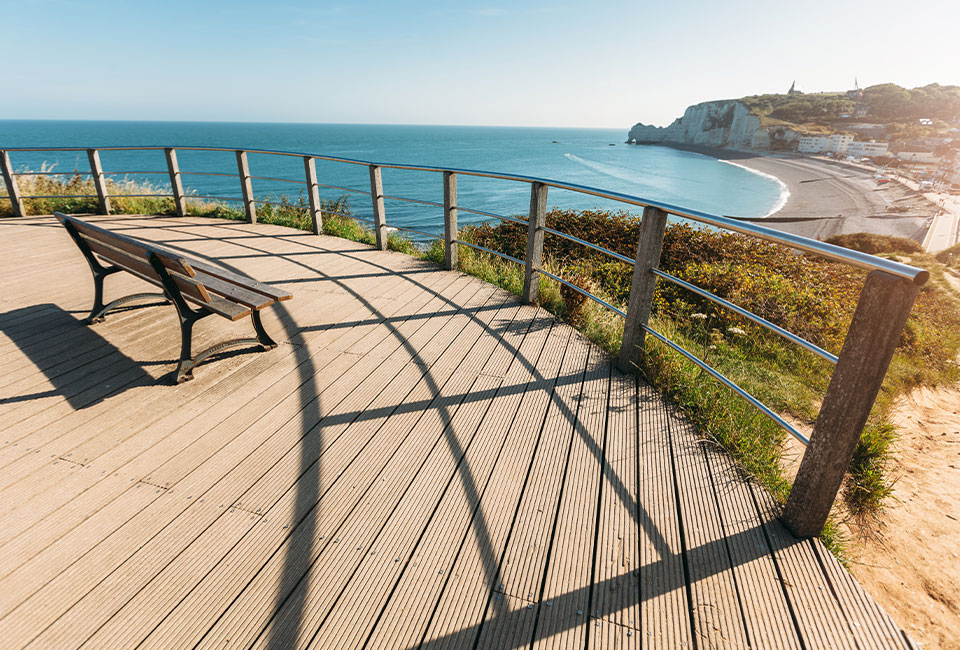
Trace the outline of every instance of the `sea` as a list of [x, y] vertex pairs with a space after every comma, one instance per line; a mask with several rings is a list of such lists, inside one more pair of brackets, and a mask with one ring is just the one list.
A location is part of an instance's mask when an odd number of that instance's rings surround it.
[[[580, 184], [721, 215], [756, 218], [769, 215], [783, 205], [789, 193], [779, 179], [713, 157], [666, 147], [625, 144], [627, 129], [272, 123], [0, 120], [0, 149], [21, 147], [199, 146], [290, 151], [333, 156], [370, 162], [420, 165], [509, 173]], [[442, 208], [400, 200], [405, 198], [443, 204], [442, 175], [430, 172], [383, 169], [384, 194], [400, 198], [386, 200], [386, 223], [432, 234], [442, 233]], [[240, 200], [241, 191], [238, 179], [215, 174], [237, 174], [237, 161], [233, 153], [181, 150], [177, 155], [187, 193]], [[529, 184], [459, 175], [458, 180], [458, 206], [501, 216], [525, 215], [529, 207]], [[367, 166], [317, 161], [318, 180], [323, 198], [350, 197], [351, 212], [362, 218], [372, 218], [371, 198], [358, 192], [370, 190]], [[114, 179], [130, 178], [151, 185], [156, 193], [170, 193], [164, 151], [102, 151], [102, 168]], [[9, 152], [16, 171], [90, 171], [86, 152], [14, 152]], [[302, 159], [262, 154], [248, 155], [251, 175], [302, 182], [304, 175]], [[548, 207], [640, 211], [634, 207], [581, 193], [551, 188], [548, 193]], [[255, 198], [275, 202], [284, 196], [295, 202], [303, 196], [304, 185], [276, 180], [252, 180]], [[460, 225], [494, 220], [491, 216], [460, 211]]]

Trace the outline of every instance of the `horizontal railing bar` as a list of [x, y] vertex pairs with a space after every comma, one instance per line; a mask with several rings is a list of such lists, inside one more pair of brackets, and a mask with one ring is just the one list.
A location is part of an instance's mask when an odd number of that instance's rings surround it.
[[469, 247], [483, 251], [500, 257], [524, 266], [524, 261], [506, 254], [499, 252], [493, 250], [485, 247], [461, 240], [457, 240], [456, 243], [465, 245]]
[[389, 200], [395, 200], [420, 204], [442, 208], [444, 208], [444, 204], [440, 203], [433, 202], [403, 197], [388, 195], [383, 195], [383, 198]]
[[574, 236], [546, 227], [542, 228], [546, 232], [574, 242], [598, 251], [633, 266], [635, 264], [635, 260], [600, 246], [596, 245]]
[[317, 183], [317, 186], [332, 189], [336, 189], [348, 192], [356, 193], [365, 195], [370, 196], [370, 191], [359, 190], [357, 189], [325, 184]]
[[769, 321], [712, 293], [674, 276], [657, 269], [652, 269], [653, 273], [659, 277], [708, 299], [764, 327], [791, 342], [809, 351], [834, 364], [838, 362], [838, 357], [832, 354], [816, 345]]
[[180, 171], [179, 173], [182, 175], [189, 175], [212, 176], [238, 178], [238, 174], [232, 173], [206, 172], [198, 172]]
[[574, 284], [560, 277], [541, 268], [538, 272], [571, 288], [625, 318], [628, 314], [604, 300]]
[[251, 179], [257, 179], [262, 180], [282, 182], [293, 183], [304, 185], [306, 185], [306, 182], [298, 180], [273, 177], [250, 176]]
[[101, 172], [105, 175], [137, 174], [148, 175], [167, 175], [170, 173], [166, 170], [162, 171], [107, 171]]
[[305, 205], [301, 205], [281, 202], [264, 199], [258, 199], [254, 198], [253, 201], [259, 204], [265, 204], [274, 205], [282, 207], [287, 207], [293, 209], [303, 210], [305, 211], [309, 210], [309, 206]]
[[111, 198], [135, 198], [158, 197], [173, 197], [173, 194], [114, 194], [106, 194]]
[[20, 199], [57, 199], [61, 198], [65, 199], [74, 198], [98, 198], [98, 195], [95, 194], [91, 195], [39, 195], [21, 196]]
[[322, 214], [326, 216], [327, 215], [331, 215], [340, 216], [346, 218], [363, 220], [363, 219], [352, 214], [342, 213], [326, 209], [322, 209]]
[[[414, 171], [445, 172], [486, 178], [542, 184], [553, 188], [577, 192], [640, 207], [653, 207], [673, 215], [786, 246], [866, 270], [880, 270], [922, 285], [930, 278], [928, 271], [868, 254], [732, 218], [694, 210], [687, 210], [664, 202], [654, 201], [631, 195], [578, 184], [513, 174], [464, 169], [376, 162], [291, 151], [213, 147], [180, 146], [172, 147], [168, 146], [131, 147], [113, 146], [92, 148], [107, 151], [114, 150], [160, 150], [171, 148], [182, 150], [231, 152], [244, 151], [250, 154], [267, 154], [297, 157], [309, 157], [314, 159], [358, 165]], [[40, 148], [17, 147], [4, 149], [6, 151], [86, 151], [91, 147], [71, 147], [67, 148], [50, 147]]]
[[39, 172], [16, 172], [12, 174], [15, 176], [60, 176], [67, 175], [71, 176], [78, 175], [92, 175], [92, 172], [86, 171], [56, 172], [47, 172], [41, 171]]
[[457, 206], [456, 207], [457, 211], [467, 212], [484, 216], [489, 216], [501, 220], [516, 223], [524, 226], [528, 226], [528, 221], [512, 217], [508, 217], [494, 213]]
[[196, 199], [221, 200], [243, 202], [244, 200], [241, 196], [240, 198], [232, 197], [227, 197], [204, 195], [185, 195], [184, 198], [185, 200]]
[[809, 440], [781, 417], [738, 385], [685, 349], [667, 338], [655, 330], [643, 324], [644, 331], [653, 336], [664, 344], [678, 352], [749, 402], [752, 405], [777, 424], [804, 444], [809, 444]]
[[407, 227], [394, 225], [390, 227], [400, 230], [414, 233], [428, 237], [436, 239], [443, 239], [443, 236], [438, 236], [438, 235], [421, 231]]

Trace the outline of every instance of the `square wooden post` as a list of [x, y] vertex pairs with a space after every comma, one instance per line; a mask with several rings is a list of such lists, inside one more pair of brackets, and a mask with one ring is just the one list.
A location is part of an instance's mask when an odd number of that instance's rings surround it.
[[241, 183], [242, 194], [245, 211], [248, 221], [253, 224], [257, 223], [256, 209], [247, 156], [246, 151], [238, 150], [236, 153], [238, 168], [238, 172]]
[[457, 214], [457, 184], [456, 173], [444, 171], [443, 176], [444, 200], [444, 229], [445, 263], [446, 268], [452, 270], [458, 267], [458, 248], [457, 239], [458, 235]]
[[173, 197], [177, 214], [180, 217], [185, 217], [186, 211], [181, 176], [175, 149], [171, 148], [164, 148]]
[[101, 214], [108, 215], [111, 213], [111, 208], [110, 199], [106, 189], [106, 185], [98, 150], [94, 149], [88, 149], [87, 152], [94, 184], [98, 198], [99, 204], [99, 210]]
[[320, 199], [316, 171], [315, 159], [309, 156], [304, 156], [304, 164], [311, 221], [311, 229], [314, 234], [321, 234], [323, 226], [322, 212], [321, 208], [322, 204]]
[[648, 206], [644, 210], [642, 218], [636, 260], [632, 280], [622, 342], [618, 358], [618, 367], [625, 372], [633, 372], [638, 367], [643, 348], [645, 337], [644, 327], [648, 322], [652, 306], [653, 295], [657, 282], [657, 276], [651, 271], [659, 266], [668, 214], [660, 209]]
[[535, 181], [531, 186], [531, 192], [528, 222], [527, 244], [525, 258], [524, 281], [522, 292], [522, 299], [524, 303], [531, 304], [539, 300], [539, 270], [542, 264], [544, 237], [545, 215], [546, 217], [548, 186]]
[[381, 250], [387, 250], [388, 244], [388, 236], [386, 228], [383, 192], [381, 169], [378, 165], [369, 165], [371, 194], [376, 240], [376, 246]]
[[872, 271], [868, 275], [839, 358], [786, 506], [783, 518], [785, 525], [798, 537], [805, 538], [820, 535], [850, 463], [919, 289], [917, 284], [881, 271]]
[[20, 194], [17, 178], [15, 174], [7, 151], [0, 151], [0, 171], [2, 171], [7, 190], [8, 196], [11, 202], [14, 216], [19, 217], [26, 216], [24, 204]]

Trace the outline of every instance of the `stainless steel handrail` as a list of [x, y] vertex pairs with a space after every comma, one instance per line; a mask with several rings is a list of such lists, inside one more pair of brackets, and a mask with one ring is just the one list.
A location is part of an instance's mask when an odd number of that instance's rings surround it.
[[333, 185], [324, 184], [320, 183], [316, 183], [317, 186], [331, 189], [335, 189], [343, 191], [365, 195], [370, 196], [370, 192], [368, 191], [345, 187]]
[[[922, 285], [929, 279], [929, 272], [912, 266], [834, 245], [779, 231], [762, 226], [700, 211], [684, 209], [670, 204], [584, 185], [516, 174], [498, 173], [475, 170], [419, 165], [384, 163], [301, 152], [258, 149], [241, 149], [250, 154], [272, 154], [384, 168], [431, 172], [445, 172], [486, 178], [542, 184], [549, 187], [581, 193], [640, 207], [653, 207], [676, 216], [776, 243], [866, 270], [880, 270]], [[240, 149], [220, 147], [166, 146], [118, 147], [26, 147], [6, 148], [5, 151], [86, 151], [90, 149], [98, 149], [104, 151], [157, 150], [175, 149], [182, 150], [236, 152]]]
[[241, 196], [240, 198], [234, 197], [226, 197], [206, 195], [194, 195], [186, 195], [182, 198], [186, 199], [184, 200], [195, 199], [223, 200], [228, 201], [243, 202], [244, 200]]
[[404, 197], [383, 194], [381, 198], [388, 200], [395, 200], [420, 204], [435, 207], [444, 208], [445, 206], [441, 203], [434, 202]]
[[13, 172], [13, 176], [41, 176], [45, 175], [52, 176], [63, 176], [86, 175], [92, 175], [92, 172], [70, 171], [72, 172], [45, 172], [41, 171], [39, 172]]
[[552, 273], [540, 268], [538, 272], [551, 278], [565, 285], [600, 304], [623, 317], [628, 315], [623, 311], [604, 300], [580, 287]]
[[658, 269], [652, 269], [653, 273], [659, 277], [708, 299], [766, 328], [787, 340], [813, 353], [834, 364], [838, 362], [838, 357], [814, 344], [773, 323], [714, 294], [699, 287]]
[[150, 197], [171, 198], [175, 195], [172, 194], [106, 194], [111, 198], [145, 198]]
[[456, 243], [460, 244], [495, 255], [524, 266], [524, 261], [504, 253], [503, 253], [475, 244], [461, 240], [457, 240]]
[[240, 176], [235, 173], [208, 172], [183, 171], [178, 172], [182, 175], [214, 176], [222, 177], [237, 178]]
[[103, 171], [102, 173], [105, 175], [134, 175], [138, 174], [143, 175], [167, 175], [169, 172], [166, 170], [162, 171]]
[[582, 245], [598, 251], [631, 265], [635, 265], [635, 260], [600, 246], [591, 243], [579, 238], [548, 227], [544, 226], [543, 231]]
[[[85, 198], [98, 198], [98, 195], [94, 194], [92, 195], [21, 195], [20, 199], [56, 199]], [[10, 198], [5, 196], [2, 198]]]
[[739, 395], [789, 433], [805, 444], [809, 444], [809, 439], [798, 431], [794, 427], [751, 394], [685, 349], [648, 326], [644, 325], [643, 330], [682, 355]]
[[253, 179], [282, 182], [293, 183], [297, 184], [306, 185], [307, 183], [303, 181], [292, 179], [287, 179], [274, 177], [270, 177], [256, 176], [251, 175], [250, 178]]
[[516, 223], [525, 227], [529, 225], [528, 221], [484, 211], [467, 208], [460, 206], [455, 206], [458, 211], [462, 212], [466, 212], [483, 216], [487, 216], [501, 220]]
[[303, 210], [305, 211], [309, 210], [309, 206], [290, 203], [286, 203], [264, 199], [255, 199], [251, 199], [254, 203], [274, 205], [282, 207], [287, 207], [293, 209]]
[[430, 238], [442, 240], [443, 236], [441, 235], [433, 234], [425, 232], [411, 228], [403, 226], [390, 226], [393, 228], [403, 231], [415, 233]]

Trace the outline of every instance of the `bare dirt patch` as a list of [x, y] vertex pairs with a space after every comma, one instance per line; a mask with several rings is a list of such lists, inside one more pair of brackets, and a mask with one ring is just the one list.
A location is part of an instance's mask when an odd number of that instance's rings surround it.
[[908, 634], [926, 650], [960, 650], [960, 387], [936, 389], [923, 388], [902, 399], [892, 418], [901, 435], [894, 457], [897, 465], [894, 495], [878, 523], [873, 523], [851, 549], [850, 571]]

